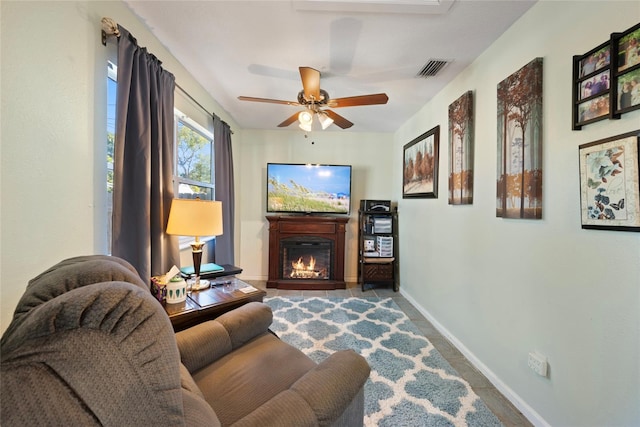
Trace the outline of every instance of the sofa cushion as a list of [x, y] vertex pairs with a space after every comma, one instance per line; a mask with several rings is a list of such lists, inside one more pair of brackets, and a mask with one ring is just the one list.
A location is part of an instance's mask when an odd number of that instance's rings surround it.
[[270, 333], [265, 333], [192, 375], [194, 379], [223, 425], [233, 424], [278, 394], [286, 390], [308, 371], [316, 366], [314, 362], [297, 349], [283, 342]]
[[184, 364], [180, 363], [180, 378], [181, 386], [183, 389], [195, 394], [204, 400], [204, 396], [198, 387]]
[[235, 423], [234, 427], [277, 426], [318, 427], [317, 416], [301, 395], [290, 390], [285, 390], [258, 408]]
[[226, 330], [221, 324], [216, 321], [207, 321], [182, 331], [176, 333], [176, 338], [181, 357], [182, 362], [190, 372], [194, 372], [203, 368], [212, 362], [229, 353], [232, 349], [231, 341]]
[[233, 349], [240, 347], [250, 340], [268, 330], [273, 321], [273, 314], [271, 309], [268, 305], [258, 302], [250, 302], [234, 310], [233, 313], [228, 312], [218, 317], [216, 321], [222, 324], [228, 333]]
[[180, 363], [180, 379], [182, 390], [185, 421], [185, 426], [209, 426], [216, 427], [221, 425], [215, 413], [208, 403], [204, 400], [204, 396], [198, 387], [184, 364]]
[[191, 373], [196, 372], [252, 339], [267, 332], [272, 322], [272, 311], [268, 305], [257, 302], [251, 302], [220, 316], [214, 320], [201, 323], [176, 334], [176, 338], [182, 361]]
[[[213, 427], [219, 427], [222, 425], [213, 410], [204, 399], [194, 393], [185, 389], [182, 392], [183, 397], [184, 419], [184, 425], [188, 427], [198, 427], [202, 426]], [[153, 425], [160, 425], [157, 423]]]

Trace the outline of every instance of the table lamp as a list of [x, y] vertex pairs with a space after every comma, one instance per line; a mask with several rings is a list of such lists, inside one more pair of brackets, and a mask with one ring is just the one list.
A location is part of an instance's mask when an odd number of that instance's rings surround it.
[[191, 243], [195, 277], [195, 282], [194, 287], [198, 288], [200, 285], [200, 272], [202, 257], [202, 249], [205, 243], [198, 239], [203, 236], [215, 236], [223, 234], [222, 203], [218, 201], [214, 201], [195, 199], [173, 199], [169, 215], [166, 233], [168, 234], [195, 237], [195, 241]]

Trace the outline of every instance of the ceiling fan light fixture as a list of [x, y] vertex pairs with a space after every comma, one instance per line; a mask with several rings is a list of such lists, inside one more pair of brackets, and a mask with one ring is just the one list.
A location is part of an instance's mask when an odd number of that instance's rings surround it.
[[301, 123], [300, 122], [299, 126], [301, 129], [307, 132], [311, 132], [312, 130], [311, 124]]
[[313, 114], [310, 111], [306, 110], [304, 111], [303, 111], [298, 114], [299, 126], [301, 129], [309, 133], [312, 129]]
[[307, 124], [310, 128], [313, 118], [313, 116], [311, 112], [307, 110], [303, 111], [298, 114], [298, 119], [300, 123], [300, 125]]
[[327, 115], [327, 113], [323, 112], [319, 112], [318, 115], [318, 119], [321, 125], [323, 130], [327, 129], [328, 127], [334, 123], [334, 120]]

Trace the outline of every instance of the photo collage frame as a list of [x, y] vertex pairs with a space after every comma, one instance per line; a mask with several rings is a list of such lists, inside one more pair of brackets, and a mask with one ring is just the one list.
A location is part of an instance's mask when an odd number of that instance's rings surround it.
[[581, 130], [582, 126], [605, 119], [618, 119], [625, 113], [640, 108], [640, 23], [621, 33], [615, 33], [611, 34], [610, 40], [598, 46], [584, 54], [573, 57], [573, 99], [572, 130]]

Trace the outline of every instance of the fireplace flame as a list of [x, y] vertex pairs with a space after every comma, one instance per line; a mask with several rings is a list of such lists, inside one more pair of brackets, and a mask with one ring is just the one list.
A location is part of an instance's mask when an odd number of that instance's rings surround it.
[[292, 271], [290, 277], [295, 278], [313, 278], [319, 276], [319, 272], [315, 271], [316, 259], [311, 255], [308, 265], [303, 262], [303, 258], [301, 257], [296, 261], [292, 262]]

